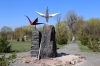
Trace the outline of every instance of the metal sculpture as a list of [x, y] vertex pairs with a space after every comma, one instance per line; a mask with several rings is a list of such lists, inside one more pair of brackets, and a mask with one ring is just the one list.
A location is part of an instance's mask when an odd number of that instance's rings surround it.
[[60, 13], [50, 14], [49, 15], [49, 11], [47, 6], [46, 13], [47, 14], [43, 14], [39, 12], [35, 11], [35, 12], [41, 16], [46, 18], [46, 22], [48, 23], [48, 19], [51, 17], [53, 17], [59, 14]]
[[35, 25], [35, 31], [36, 29], [36, 25], [41, 24], [45, 24], [43, 23], [38, 23], [38, 18], [37, 18], [32, 22], [28, 16], [26, 16], [28, 19], [30, 23], [30, 25]]

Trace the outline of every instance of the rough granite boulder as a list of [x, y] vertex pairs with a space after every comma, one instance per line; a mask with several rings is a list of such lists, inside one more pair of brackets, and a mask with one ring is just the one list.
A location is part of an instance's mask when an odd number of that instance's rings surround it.
[[40, 45], [41, 43], [41, 49], [40, 53], [41, 59], [52, 58], [58, 57], [57, 56], [56, 46], [55, 35], [55, 27], [52, 25], [48, 25], [46, 24], [43, 26], [42, 37]]
[[42, 36], [40, 32], [36, 30], [33, 30], [32, 33], [32, 37], [31, 50], [31, 57], [36, 57], [38, 54], [40, 44], [41, 40], [41, 36]]

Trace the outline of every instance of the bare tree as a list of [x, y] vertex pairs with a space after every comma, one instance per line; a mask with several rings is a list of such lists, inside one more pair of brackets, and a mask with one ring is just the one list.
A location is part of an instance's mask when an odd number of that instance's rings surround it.
[[5, 33], [4, 34], [8, 37], [6, 38], [12, 39], [12, 28], [7, 26], [3, 26], [1, 29], [1, 34]]
[[[72, 36], [71, 33], [73, 34], [73, 28], [72, 28], [75, 23], [77, 22], [78, 18], [77, 15], [74, 10], [71, 10], [67, 12], [67, 14], [65, 15], [64, 20], [65, 23], [66, 23], [67, 28], [69, 30], [70, 35], [69, 35], [69, 39], [71, 39]], [[72, 32], [70, 33], [70, 32]]]
[[72, 30], [73, 25], [76, 21], [77, 23], [77, 13], [76, 15], [75, 11], [71, 10], [72, 11], [68, 11], [65, 17], [66, 24], [68, 29], [71, 30]]

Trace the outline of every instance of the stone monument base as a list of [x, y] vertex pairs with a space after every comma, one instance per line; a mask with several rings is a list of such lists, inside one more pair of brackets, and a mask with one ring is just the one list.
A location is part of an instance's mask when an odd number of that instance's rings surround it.
[[41, 40], [41, 33], [39, 31], [35, 30], [33, 30], [32, 33], [32, 37], [31, 50], [31, 57], [37, 57], [38, 56], [39, 48]]
[[42, 36], [41, 42], [40, 45], [41, 43], [41, 48], [40, 53], [41, 59], [52, 58], [58, 57], [57, 56], [56, 46], [55, 35], [55, 27], [53, 25], [49, 25], [45, 24], [43, 27]]

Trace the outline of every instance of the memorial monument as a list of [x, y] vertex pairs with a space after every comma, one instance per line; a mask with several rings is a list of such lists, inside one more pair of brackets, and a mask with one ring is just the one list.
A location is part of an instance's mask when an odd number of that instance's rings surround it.
[[41, 39], [41, 35], [40, 31], [37, 31], [36, 29], [36, 25], [43, 24], [45, 23], [38, 23], [38, 18], [37, 18], [32, 22], [28, 16], [26, 16], [28, 19], [30, 23], [30, 25], [35, 25], [35, 30], [32, 31], [32, 38], [31, 42], [32, 40], [31, 47], [31, 57], [37, 57], [38, 55], [40, 45]]
[[[53, 58], [57, 57], [57, 53], [56, 49], [57, 49], [56, 45], [55, 36], [55, 27], [52, 25], [45, 24], [43, 27], [42, 35], [41, 32], [37, 31], [35, 27], [35, 30], [32, 31], [32, 37], [31, 52], [31, 57], [37, 57], [39, 61], [39, 59]], [[50, 14], [49, 15], [48, 8], [47, 6], [46, 13], [47, 14], [43, 14], [36, 11], [36, 13], [40, 15], [41, 16], [46, 18], [46, 22], [48, 23], [48, 19], [51, 17], [55, 16], [60, 13]], [[32, 23], [28, 16], [26, 16], [28, 19], [31, 25], [35, 25], [36, 26], [38, 24], [44, 24], [42, 23], [37, 23], [38, 21], [38, 19], [37, 19]]]
[[[38, 59], [40, 59], [39, 57], [41, 57], [41, 59], [47, 58], [53, 58], [57, 56], [57, 51], [56, 50], [57, 46], [56, 48], [55, 34], [55, 27], [52, 25], [45, 24], [43, 27], [42, 36], [40, 46], [38, 57]], [[46, 13], [47, 14], [43, 14], [41, 13], [36, 11], [36, 13], [43, 17], [45, 17], [47, 23], [48, 23], [48, 19], [57, 15], [58, 14], [60, 13], [50, 14], [49, 15], [49, 11], [47, 6]]]
[[56, 48], [58, 47], [56, 47], [55, 34], [55, 27], [53, 25], [49, 25], [45, 24], [43, 27], [43, 31], [42, 35], [41, 44], [40, 42], [41, 48], [40, 53], [41, 59], [49, 58], [53, 58], [57, 57], [57, 53]]

